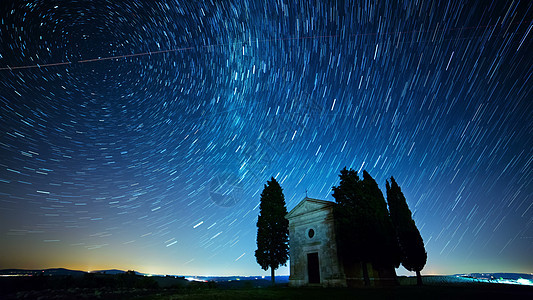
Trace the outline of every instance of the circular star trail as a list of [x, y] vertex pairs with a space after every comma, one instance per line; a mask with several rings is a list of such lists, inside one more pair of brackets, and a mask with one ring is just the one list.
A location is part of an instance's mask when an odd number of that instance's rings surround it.
[[263, 274], [254, 257], [259, 197], [266, 181], [274, 176], [283, 187], [289, 211], [306, 195], [332, 201], [331, 191], [343, 167], [369, 171], [384, 191], [385, 179], [394, 176], [404, 192], [429, 254], [424, 273], [435, 274], [470, 272], [530, 272], [533, 267], [530, 254], [533, 249], [533, 183], [532, 2], [421, 1], [404, 3], [249, 1], [222, 2], [160, 1], [121, 3], [114, 1], [7, 1], [0, 9], [0, 242], [3, 248], [0, 267], [27, 268], [66, 267], [87, 270], [111, 268], [133, 269], [148, 273], [239, 275]]

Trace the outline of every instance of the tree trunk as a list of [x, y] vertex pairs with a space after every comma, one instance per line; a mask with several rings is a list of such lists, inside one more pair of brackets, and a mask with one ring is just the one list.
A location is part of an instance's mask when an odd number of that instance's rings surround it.
[[422, 279], [420, 271], [416, 271], [417, 279], [417, 285], [419, 286], [423, 285]]
[[275, 284], [275, 270], [271, 265], [271, 281], [273, 287]]
[[362, 262], [363, 275], [364, 279], [364, 285], [366, 286], [370, 286], [370, 283], [368, 271], [367, 264], [366, 262]]
[[393, 278], [393, 285], [397, 286], [400, 285], [399, 282], [398, 277], [396, 273], [395, 268], [391, 269], [394, 271], [392, 272]]

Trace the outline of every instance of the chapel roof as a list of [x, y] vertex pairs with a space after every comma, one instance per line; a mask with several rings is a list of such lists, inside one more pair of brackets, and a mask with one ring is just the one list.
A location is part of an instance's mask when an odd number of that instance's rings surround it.
[[308, 212], [323, 209], [327, 207], [329, 207], [335, 204], [334, 202], [312, 198], [306, 196], [303, 200], [292, 209], [292, 210], [284, 217], [288, 219]]

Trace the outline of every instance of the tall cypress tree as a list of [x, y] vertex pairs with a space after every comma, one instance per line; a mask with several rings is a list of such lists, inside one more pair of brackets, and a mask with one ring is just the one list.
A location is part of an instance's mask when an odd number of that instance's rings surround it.
[[363, 195], [362, 184], [356, 172], [352, 169], [347, 170], [346, 167], [340, 171], [339, 177], [340, 181], [339, 185], [332, 188], [336, 204], [333, 211], [335, 222], [334, 222], [336, 233], [339, 255], [343, 263], [348, 266], [361, 263], [365, 285], [370, 285], [367, 263], [371, 262], [372, 249], [368, 245], [367, 241], [372, 240], [372, 223], [370, 211], [370, 207], [367, 202], [363, 201]]
[[258, 230], [257, 233], [257, 249], [255, 253], [256, 260], [263, 270], [271, 269], [271, 276], [272, 284], [275, 285], [275, 270], [281, 265], [286, 265], [289, 256], [288, 235], [289, 231], [288, 226], [288, 220], [284, 218], [287, 213], [283, 192], [281, 187], [277, 181], [273, 177], [267, 182], [261, 195], [260, 212], [257, 223]]
[[[373, 240], [374, 249], [372, 253], [372, 261], [375, 266], [382, 270], [391, 269], [394, 273], [394, 268], [398, 268], [401, 262], [399, 245], [397, 241], [393, 224], [387, 208], [387, 203], [376, 181], [372, 178], [368, 172], [363, 171], [363, 180], [362, 182], [364, 193], [371, 206], [374, 221]], [[395, 273], [393, 275], [395, 278]]]
[[417, 284], [422, 286], [422, 280], [420, 272], [426, 264], [427, 258], [427, 254], [425, 250], [424, 243], [419, 231], [412, 217], [412, 214], [406, 202], [405, 196], [392, 176], [391, 178], [391, 183], [386, 182], [387, 196], [387, 200], [389, 207], [390, 214], [396, 233], [397, 238], [400, 244], [402, 265], [409, 271], [415, 271], [417, 276]]
[[396, 238], [385, 200], [382, 193], [374, 179], [364, 170], [363, 175], [363, 181], [359, 178], [356, 171], [344, 168], [339, 176], [340, 180], [339, 186], [333, 187], [333, 195], [337, 204], [334, 208], [335, 225], [339, 254], [346, 265], [350, 266], [357, 262], [361, 263], [365, 285], [370, 285], [367, 263], [371, 263], [379, 269], [384, 270], [391, 269], [394, 273], [394, 267], [398, 267], [400, 263], [399, 247]]

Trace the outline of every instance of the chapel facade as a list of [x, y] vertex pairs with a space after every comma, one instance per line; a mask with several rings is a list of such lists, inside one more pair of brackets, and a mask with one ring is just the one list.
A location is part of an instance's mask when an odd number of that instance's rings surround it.
[[[338, 254], [337, 243], [335, 232], [333, 210], [334, 202], [306, 197], [285, 216], [289, 223], [289, 235], [290, 269], [289, 285], [294, 287], [301, 286], [360, 286], [364, 284], [361, 264], [347, 265], [342, 261]], [[394, 269], [379, 273], [369, 263], [367, 266], [372, 285], [384, 282], [395, 277]]]

